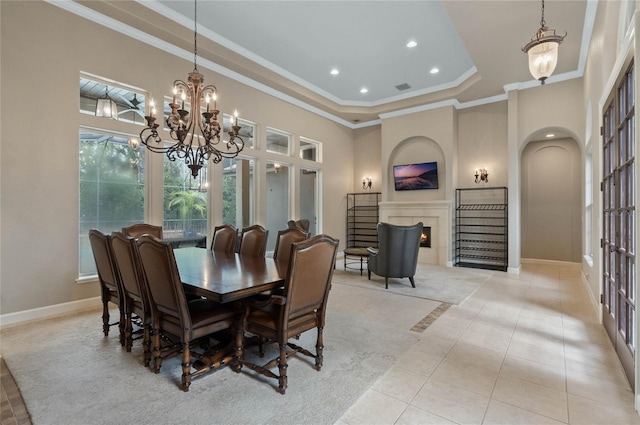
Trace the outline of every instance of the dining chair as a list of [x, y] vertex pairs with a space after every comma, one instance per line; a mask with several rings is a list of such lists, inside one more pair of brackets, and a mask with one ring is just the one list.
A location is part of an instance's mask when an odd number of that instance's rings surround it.
[[232, 253], [234, 253], [236, 249], [237, 239], [237, 229], [233, 225], [229, 224], [225, 224], [220, 226], [215, 226], [211, 246], [211, 250]]
[[143, 275], [137, 246], [135, 238], [129, 237], [121, 232], [112, 232], [111, 237], [112, 248], [119, 273], [123, 291], [125, 311], [125, 347], [127, 352], [131, 352], [133, 341], [133, 315], [135, 314], [142, 321], [144, 366], [149, 367], [151, 355], [151, 310], [147, 285]]
[[307, 232], [309, 232], [310, 225], [310, 221], [307, 219], [301, 219], [299, 220], [289, 220], [287, 224], [288, 228], [299, 227], [303, 230]]
[[296, 226], [294, 227], [278, 231], [274, 248], [273, 259], [276, 261], [281, 261], [286, 262], [289, 260], [292, 244], [298, 242], [308, 239], [309, 233]]
[[[320, 370], [323, 364], [323, 331], [325, 323], [326, 306], [334, 268], [336, 254], [339, 241], [327, 235], [318, 235], [310, 239], [293, 244], [283, 291], [281, 295], [273, 295], [265, 301], [245, 300], [245, 313], [242, 321], [236, 332], [237, 356], [232, 368], [239, 373], [243, 365], [268, 377], [278, 379], [278, 391], [284, 395], [288, 384], [287, 378], [288, 358], [298, 353], [314, 358], [316, 370]], [[279, 345], [279, 355], [262, 366], [244, 360], [244, 351], [245, 331]], [[314, 328], [317, 328], [316, 350], [315, 354], [289, 341], [292, 338]], [[271, 371], [277, 364], [278, 375]]]
[[414, 276], [416, 271], [420, 244], [424, 224], [420, 222], [414, 225], [406, 226], [397, 225], [381, 222], [377, 224], [378, 245], [379, 249], [367, 248], [368, 254], [368, 279], [371, 280], [371, 272], [385, 278], [385, 288], [388, 289], [388, 278], [408, 278], [413, 288], [415, 288]]
[[[159, 374], [162, 364], [160, 334], [171, 334], [179, 338], [182, 354], [182, 374], [181, 389], [187, 392], [193, 378], [211, 370], [211, 367], [204, 367], [192, 372], [192, 355], [200, 357], [191, 348], [191, 343], [198, 339], [226, 329], [232, 329], [241, 316], [242, 309], [236, 304], [219, 304], [203, 298], [187, 302], [184, 290], [171, 245], [150, 235], [143, 235], [137, 241], [143, 272], [149, 290], [151, 310], [153, 341], [154, 372]], [[229, 354], [227, 362], [232, 360], [233, 356]]]
[[146, 223], [138, 223], [122, 228], [122, 233], [127, 236], [137, 238], [144, 234], [149, 234], [161, 239], [163, 238], [163, 230], [162, 226], [158, 226]]
[[248, 227], [243, 228], [240, 237], [238, 253], [242, 255], [246, 255], [256, 257], [265, 257], [269, 231], [260, 225], [253, 225]]
[[[119, 338], [120, 344], [124, 346], [125, 342], [124, 332], [125, 326], [125, 314], [124, 299], [122, 295], [121, 283], [119, 279], [119, 275], [117, 271], [111, 246], [110, 236], [103, 233], [96, 229], [89, 230], [89, 238], [95, 262], [101, 289], [101, 299], [103, 306], [103, 311], [102, 315], [103, 323], [103, 334], [108, 337], [110, 327], [118, 324], [120, 333]], [[110, 302], [118, 306], [120, 315], [119, 322], [109, 323], [110, 317], [108, 303]]]

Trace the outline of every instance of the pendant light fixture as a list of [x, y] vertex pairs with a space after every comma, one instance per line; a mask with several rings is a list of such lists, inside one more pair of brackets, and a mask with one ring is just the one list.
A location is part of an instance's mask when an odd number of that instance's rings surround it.
[[528, 54], [529, 62], [529, 69], [533, 77], [538, 80], [544, 85], [547, 78], [552, 75], [556, 67], [558, 59], [558, 52], [559, 46], [567, 34], [565, 31], [564, 35], [557, 35], [556, 31], [547, 27], [544, 16], [544, 11], [545, 5], [544, 0], [542, 0], [542, 12], [541, 16], [540, 27], [536, 33], [526, 45], [522, 47], [522, 51]]
[[108, 91], [108, 85], [105, 88], [105, 96], [97, 99], [96, 109], [95, 114], [98, 117], [103, 117], [110, 118], [116, 120], [118, 119], [118, 114], [117, 105], [115, 101], [109, 96]]

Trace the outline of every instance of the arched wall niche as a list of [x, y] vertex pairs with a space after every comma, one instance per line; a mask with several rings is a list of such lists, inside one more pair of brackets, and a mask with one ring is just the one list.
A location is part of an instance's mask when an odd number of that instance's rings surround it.
[[[387, 198], [390, 201], [418, 201], [441, 200], [446, 199], [447, 177], [446, 170], [445, 155], [441, 146], [435, 141], [429, 138], [422, 136], [414, 136], [405, 139], [396, 145], [389, 156], [386, 168], [388, 181], [387, 186], [389, 192]], [[394, 183], [393, 170], [394, 165], [414, 164], [425, 162], [437, 162], [438, 170], [438, 189], [412, 190], [396, 191]]]
[[[574, 133], [565, 128], [553, 128], [549, 127], [538, 130], [529, 135], [520, 146], [520, 186], [521, 257], [526, 258], [580, 263], [582, 250], [582, 212], [584, 189], [584, 145]], [[544, 138], [547, 133], [554, 133], [560, 137], [550, 139]]]

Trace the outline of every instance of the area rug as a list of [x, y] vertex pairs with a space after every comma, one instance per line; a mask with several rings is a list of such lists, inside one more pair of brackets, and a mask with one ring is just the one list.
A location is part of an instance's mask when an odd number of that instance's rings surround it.
[[[418, 340], [420, 334], [408, 329], [441, 304], [433, 301], [368, 290], [348, 285], [334, 285], [330, 294], [325, 331], [324, 365], [320, 373], [313, 368], [313, 359], [297, 355], [288, 362], [289, 387], [285, 396], [276, 392], [277, 381], [258, 376], [250, 370], [237, 374], [227, 367], [194, 380], [187, 394], [178, 389], [181, 371], [179, 358], [168, 359], [163, 364], [161, 373], [157, 375], [142, 366], [142, 351], [139, 342], [129, 354], [120, 347], [115, 329], [106, 339], [102, 334], [101, 311], [97, 309], [75, 315], [11, 327], [1, 330], [2, 354], [22, 393], [34, 424], [106, 424], [125, 423], [148, 424], [276, 424], [334, 424], [348, 408]], [[302, 334], [299, 344], [306, 347], [315, 347], [315, 331]]]
[[361, 277], [359, 270], [343, 270], [343, 264], [340, 260], [336, 265], [333, 282], [340, 284], [348, 285], [402, 295], [426, 299], [453, 304], [460, 304], [471, 295], [490, 277], [492, 272], [478, 269], [465, 269], [423, 264], [418, 264], [414, 279], [416, 288], [412, 287], [408, 278], [389, 278], [388, 289], [385, 289], [385, 281], [383, 277], [371, 273], [371, 281], [367, 277], [366, 263]]

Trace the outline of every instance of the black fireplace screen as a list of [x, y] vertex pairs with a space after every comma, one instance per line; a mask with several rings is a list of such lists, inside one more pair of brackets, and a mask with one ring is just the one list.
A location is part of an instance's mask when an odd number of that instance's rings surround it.
[[431, 247], [431, 227], [423, 227], [420, 245], [420, 247]]

